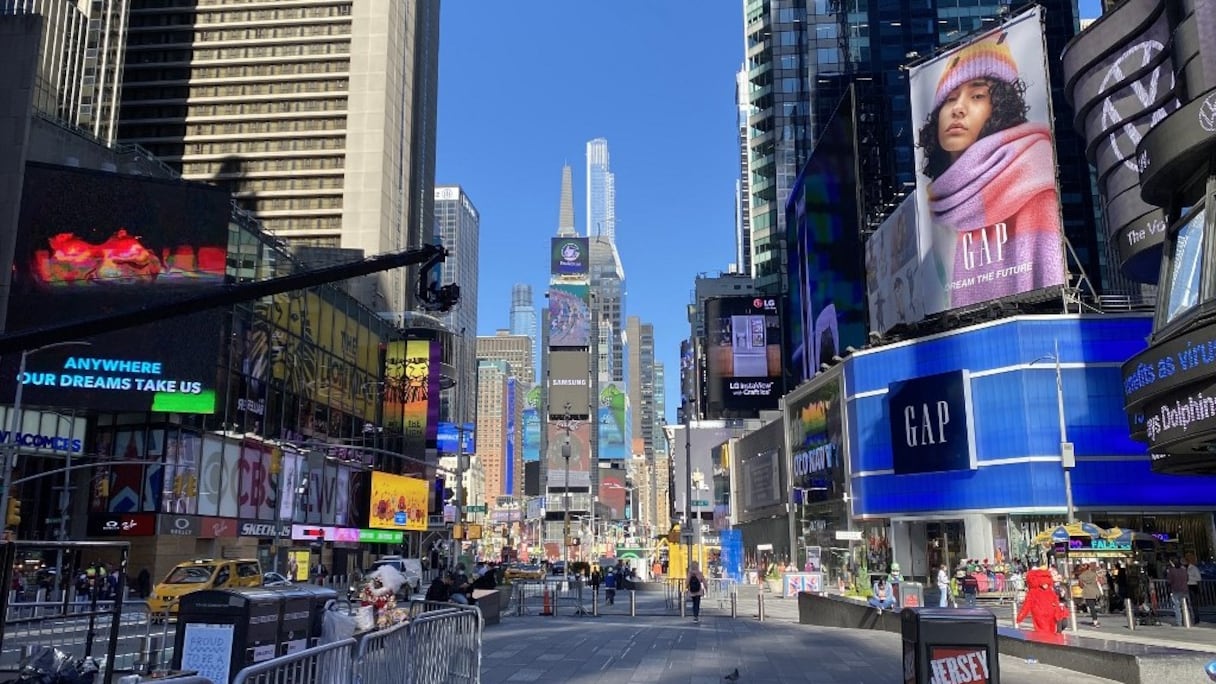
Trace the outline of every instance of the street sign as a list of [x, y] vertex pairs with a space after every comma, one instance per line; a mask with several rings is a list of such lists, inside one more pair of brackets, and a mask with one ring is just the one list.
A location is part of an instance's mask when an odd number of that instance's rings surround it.
[[487, 509], [486, 505], [469, 505], [465, 507], [466, 512], [471, 513], [486, 513]]
[[861, 531], [855, 530], [837, 530], [835, 533], [835, 539], [842, 541], [859, 541], [862, 539], [862, 535]]
[[703, 500], [700, 499], [696, 500], [692, 500], [692, 505], [698, 507], [707, 507], [710, 505], [708, 500]]

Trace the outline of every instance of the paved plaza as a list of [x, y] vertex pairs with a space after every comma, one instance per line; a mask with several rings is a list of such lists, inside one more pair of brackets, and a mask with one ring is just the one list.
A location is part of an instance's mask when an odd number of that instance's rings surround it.
[[[858, 683], [894, 684], [902, 681], [901, 637], [890, 633], [797, 625], [794, 600], [767, 599], [765, 622], [757, 621], [755, 602], [740, 603], [736, 620], [714, 608], [697, 624], [689, 617], [662, 614], [663, 596], [638, 594], [638, 617], [629, 617], [627, 596], [599, 617], [573, 617], [574, 607], [561, 606], [556, 617], [531, 615], [505, 617], [500, 625], [489, 627], [484, 634], [482, 681], [487, 684], [510, 682], [552, 682], [621, 684], [640, 683], [718, 684], [737, 669], [739, 684]], [[1005, 684], [1085, 684], [1111, 681], [1008, 657], [1001, 657], [1001, 681]]]

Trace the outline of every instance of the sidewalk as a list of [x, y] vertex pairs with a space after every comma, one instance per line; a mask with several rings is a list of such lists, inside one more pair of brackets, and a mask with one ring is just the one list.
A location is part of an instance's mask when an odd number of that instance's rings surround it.
[[[676, 616], [647, 615], [634, 618], [622, 615], [581, 618], [566, 617], [570, 610], [562, 610], [559, 617], [512, 616], [483, 634], [483, 684], [514, 682], [568, 682], [574, 684], [722, 684], [724, 676], [738, 669], [738, 684], [762, 683], [875, 684], [902, 681], [902, 650], [899, 636], [882, 632], [811, 627], [794, 624], [788, 606], [795, 601], [766, 598], [766, 622], [762, 623], [740, 608], [739, 618], [704, 616], [699, 624]], [[1006, 684], [1102, 684], [1107, 680], [1002, 656], [1000, 680]]]

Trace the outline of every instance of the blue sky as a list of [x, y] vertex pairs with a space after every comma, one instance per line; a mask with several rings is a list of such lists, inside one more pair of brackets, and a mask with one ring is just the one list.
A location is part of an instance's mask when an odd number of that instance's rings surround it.
[[521, 3], [450, 0], [442, 5], [436, 182], [462, 184], [481, 216], [478, 329], [483, 336], [508, 325], [511, 285], [517, 282], [531, 283], [541, 307], [548, 280], [548, 239], [556, 233], [562, 164], [573, 166], [576, 218], [580, 233], [585, 232], [585, 142], [598, 136], [607, 138], [616, 180], [617, 241], [627, 278], [627, 312], [655, 325], [657, 357], [667, 368], [668, 420], [673, 420], [678, 397], [678, 346], [689, 330], [685, 310], [696, 273], [724, 269], [733, 259], [733, 189], [739, 166], [735, 137], [734, 78], [743, 50], [741, 2], [729, 0], [665, 0], [661, 2], [574, 2], [555, 0]]
[[[511, 285], [521, 282], [532, 284], [539, 308], [548, 282], [548, 239], [556, 233], [561, 169], [566, 161], [573, 167], [577, 226], [585, 233], [585, 142], [598, 136], [607, 138], [616, 180], [617, 241], [627, 278], [627, 312], [655, 325], [657, 357], [667, 368], [667, 419], [673, 421], [678, 398], [678, 346], [689, 330], [685, 312], [696, 273], [723, 270], [733, 259], [733, 186], [738, 172], [733, 77], [743, 58], [742, 3], [737, 0], [676, 0], [621, 2], [542, 0], [526, 3], [449, 0], [442, 5], [436, 183], [462, 185], [481, 214], [478, 334], [486, 335], [507, 326]], [[1098, 0], [1082, 0], [1081, 16], [1098, 16]]]

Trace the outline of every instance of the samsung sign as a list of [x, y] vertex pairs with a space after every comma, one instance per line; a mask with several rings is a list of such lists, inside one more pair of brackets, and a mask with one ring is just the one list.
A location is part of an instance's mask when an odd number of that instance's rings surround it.
[[972, 469], [976, 468], [976, 453], [971, 415], [970, 378], [967, 370], [959, 370], [892, 383], [888, 389], [889, 424], [891, 433], [894, 471], [896, 475]]

